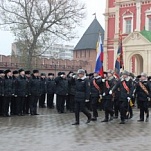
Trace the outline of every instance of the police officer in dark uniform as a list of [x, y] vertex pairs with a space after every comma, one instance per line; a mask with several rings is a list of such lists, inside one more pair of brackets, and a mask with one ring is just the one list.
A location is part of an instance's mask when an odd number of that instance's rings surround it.
[[44, 108], [46, 107], [45, 104], [46, 88], [46, 74], [45, 73], [41, 73], [41, 79], [40, 77], [41, 81], [41, 86], [42, 90], [41, 91], [41, 95], [39, 99], [39, 107]]
[[69, 107], [68, 107], [70, 111], [70, 112], [74, 112], [75, 108], [74, 110], [75, 104], [74, 98], [75, 96], [75, 82], [76, 74], [72, 72], [70, 72], [68, 76], [68, 97]]
[[9, 69], [5, 71], [4, 86], [4, 92], [3, 107], [3, 115], [4, 117], [8, 116], [6, 117], [10, 116], [9, 111], [9, 104], [11, 101], [13, 95], [14, 97], [14, 87], [13, 82], [11, 69], [10, 71]]
[[30, 100], [30, 114], [33, 115], [39, 115], [37, 112], [37, 104], [39, 99], [41, 95], [41, 81], [39, 77], [39, 70], [33, 70], [33, 74], [30, 80], [30, 95], [31, 93]]
[[64, 113], [64, 107], [67, 95], [68, 95], [68, 81], [67, 81], [65, 72], [59, 72], [58, 75], [59, 76], [55, 78], [56, 86], [56, 96], [57, 94], [56, 98], [57, 96], [56, 100], [56, 104], [58, 113]]
[[4, 115], [2, 114], [3, 112], [2, 113], [3, 109], [2, 111], [3, 107], [3, 103], [4, 93], [4, 77], [5, 75], [3, 70], [0, 70], [0, 116]]
[[[114, 109], [114, 113], [115, 111], [114, 118], [117, 119], [118, 118], [120, 109], [120, 103], [119, 99], [120, 93], [120, 88], [118, 88], [117, 90], [116, 88], [116, 92], [115, 90], [113, 95], [114, 99], [114, 103], [113, 101], [114, 105], [113, 103]], [[117, 77], [114, 84], [116, 85], [118, 83], [119, 79]]]
[[28, 92], [27, 90], [28, 93], [26, 97], [25, 96], [25, 100], [23, 112], [25, 114], [29, 114], [30, 105], [29, 107], [30, 99], [30, 90], [29, 92], [30, 88], [30, 85], [29, 84], [31, 76], [31, 73], [28, 69], [26, 72], [25, 70], [25, 75], [27, 82], [27, 88]]
[[[11, 102], [11, 115], [17, 115], [17, 97], [15, 94], [13, 97], [12, 95]], [[16, 79], [18, 78], [19, 74], [18, 70], [14, 70], [13, 73], [12, 80], [13, 78], [13, 85], [15, 91], [16, 89]]]
[[87, 109], [85, 106], [85, 102], [88, 102], [90, 98], [90, 85], [89, 81], [86, 77], [85, 74], [85, 70], [81, 69], [79, 69], [77, 73], [78, 75], [78, 77], [75, 82], [76, 82], [76, 86], [75, 90], [76, 88], [75, 99], [75, 123], [71, 124], [74, 125], [79, 125], [80, 121], [79, 117], [80, 115], [80, 111], [84, 113], [87, 117], [88, 119], [86, 123], [90, 123], [91, 119], [91, 114]]
[[127, 119], [127, 115], [129, 114], [129, 103], [132, 97], [133, 91], [134, 90], [133, 83], [132, 79], [129, 76], [129, 72], [125, 70], [125, 71], [122, 72], [122, 76], [120, 80], [118, 82], [113, 89], [113, 92], [117, 90], [119, 87], [120, 91], [119, 97], [120, 103], [120, 108], [121, 122], [118, 124], [125, 124], [125, 119]]
[[[107, 72], [107, 76], [105, 80], [104, 81], [102, 80], [104, 82], [103, 87], [102, 98], [103, 96], [104, 102], [105, 118], [102, 122], [108, 122], [110, 119], [110, 121], [113, 120], [113, 113], [114, 115], [113, 106], [113, 100], [112, 89], [115, 83], [115, 79], [113, 75], [114, 73], [114, 71], [112, 70], [108, 70]], [[109, 116], [110, 114], [110, 118], [109, 120]]]
[[98, 107], [98, 102], [100, 98], [101, 100], [100, 96], [102, 92], [103, 85], [101, 76], [99, 76], [99, 73], [95, 72], [94, 71], [93, 77], [90, 82], [90, 88], [91, 100], [92, 106], [93, 116], [92, 121], [97, 121], [98, 113], [97, 109]]
[[28, 83], [26, 82], [28, 82], [25, 76], [25, 72], [24, 69], [19, 69], [19, 76], [16, 80], [15, 85], [16, 83], [15, 89], [16, 87], [15, 94], [17, 97], [17, 115], [19, 116], [23, 116], [24, 114], [24, 109], [25, 99], [28, 95], [28, 86], [27, 88]]
[[144, 112], [146, 115], [146, 122], [148, 122], [149, 117], [148, 102], [149, 100], [150, 102], [151, 94], [151, 84], [148, 80], [147, 78], [147, 74], [145, 73], [141, 73], [141, 77], [139, 82], [137, 83], [136, 88], [136, 92], [137, 98], [139, 102], [140, 108], [140, 120], [139, 118], [138, 122], [143, 122], [144, 120]]
[[56, 83], [55, 85], [54, 73], [48, 73], [48, 76], [46, 84], [47, 96], [47, 107], [51, 109], [55, 108], [54, 107], [54, 98]]

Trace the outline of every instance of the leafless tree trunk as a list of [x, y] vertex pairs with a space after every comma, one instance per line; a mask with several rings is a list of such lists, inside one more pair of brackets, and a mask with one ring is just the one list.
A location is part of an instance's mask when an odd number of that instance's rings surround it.
[[39, 56], [47, 50], [55, 39], [60, 38], [65, 40], [69, 40], [75, 37], [76, 35], [73, 30], [78, 25], [80, 25], [80, 21], [85, 17], [85, 8], [84, 4], [82, 4], [77, 0], [1, 0], [0, 3], [0, 25], [5, 28], [10, 30], [14, 33], [17, 42], [22, 42], [24, 48], [27, 52], [28, 62], [28, 69], [32, 69], [32, 61], [33, 57], [38, 56]]

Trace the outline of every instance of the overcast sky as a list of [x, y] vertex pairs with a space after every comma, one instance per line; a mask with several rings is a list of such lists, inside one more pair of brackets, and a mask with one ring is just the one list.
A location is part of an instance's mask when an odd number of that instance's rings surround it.
[[[105, 6], [106, 0], [80, 0], [82, 1], [86, 4], [87, 10], [87, 14], [86, 19], [83, 20], [82, 23], [81, 27], [79, 27], [75, 30], [77, 30], [77, 34], [78, 38], [73, 40], [69, 43], [67, 43], [75, 46], [85, 31], [91, 23], [93, 21], [94, 17], [92, 14], [96, 13], [97, 18], [100, 23], [104, 29], [105, 25], [105, 23], [103, 14], [105, 11]], [[14, 38], [12, 34], [10, 32], [6, 31], [0, 31], [0, 54], [8, 55], [11, 54], [11, 43], [13, 43], [14, 42]]]

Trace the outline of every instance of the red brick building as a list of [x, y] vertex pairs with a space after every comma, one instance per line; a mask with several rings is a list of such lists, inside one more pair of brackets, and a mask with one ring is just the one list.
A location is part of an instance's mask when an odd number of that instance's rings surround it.
[[104, 43], [105, 69], [109, 68], [114, 69], [115, 62], [118, 45], [119, 33], [121, 32], [123, 36], [123, 43], [124, 63], [125, 69], [130, 70], [128, 71], [133, 72], [136, 74], [140, 74], [140, 72], [146, 72], [151, 75], [151, 70], [149, 65], [151, 64], [150, 60], [151, 54], [151, 47], [150, 49], [151, 43], [151, 0], [106, 0], [105, 21], [105, 34]]

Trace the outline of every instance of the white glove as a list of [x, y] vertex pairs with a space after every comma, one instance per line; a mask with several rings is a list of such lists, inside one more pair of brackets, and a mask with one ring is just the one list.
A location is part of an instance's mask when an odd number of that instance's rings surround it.
[[110, 90], [109, 92], [110, 96], [112, 94], [112, 90]]
[[62, 77], [65, 75], [60, 75]]
[[85, 102], [89, 102], [89, 100], [85, 100]]
[[17, 95], [14, 95], [14, 97], [17, 97]]
[[105, 82], [105, 79], [102, 79], [102, 82]]
[[146, 100], [151, 101], [151, 98], [149, 97], [146, 98], [148, 99]]
[[127, 97], [128, 102], [130, 102], [131, 98], [129, 97]]
[[104, 92], [102, 96], [105, 96], [106, 94]]
[[75, 75], [71, 76], [74, 78], [77, 76]]
[[102, 99], [102, 95], [99, 95], [100, 99]]

